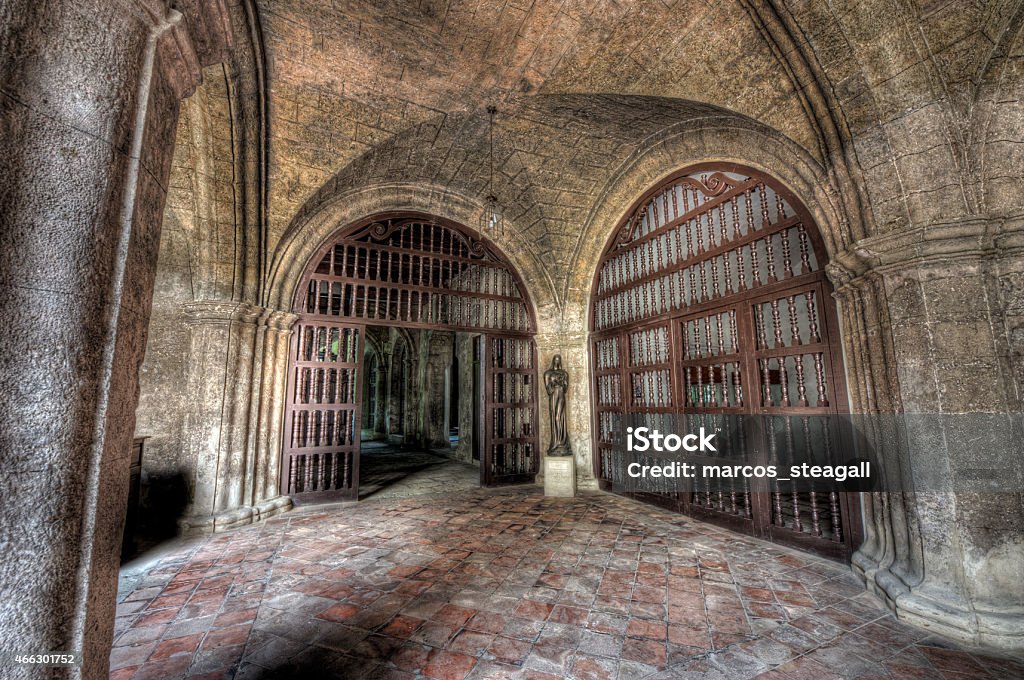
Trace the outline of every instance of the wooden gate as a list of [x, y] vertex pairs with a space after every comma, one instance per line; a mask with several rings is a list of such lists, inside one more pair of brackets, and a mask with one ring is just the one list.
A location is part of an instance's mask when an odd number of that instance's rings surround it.
[[357, 499], [362, 398], [362, 347], [365, 326], [374, 325], [481, 333], [484, 354], [484, 459], [481, 472], [482, 482], [490, 485], [530, 480], [537, 471], [536, 359], [533, 339], [536, 322], [521, 279], [505, 258], [490, 244], [455, 223], [423, 214], [378, 215], [343, 231], [313, 258], [299, 287], [292, 309], [300, 316], [292, 341], [281, 490], [298, 503]]
[[539, 459], [537, 448], [537, 418], [536, 349], [532, 338], [484, 336], [485, 387], [484, 414], [485, 431], [484, 456], [481, 468], [481, 481], [486, 486], [532, 481], [538, 470]]
[[[594, 284], [591, 353], [595, 410], [595, 473], [604, 488], [612, 488], [618, 472], [613, 464], [614, 434], [622, 432], [627, 416], [655, 428], [668, 417], [685, 424], [689, 433], [702, 426], [742, 450], [763, 452], [766, 463], [785, 463], [801, 441], [827, 448], [836, 441], [825, 416], [844, 413], [846, 398], [831, 287], [820, 264], [826, 258], [815, 223], [797, 199], [772, 179], [748, 168], [714, 163], [686, 170], [646, 195], [624, 223], [604, 253]], [[860, 540], [858, 495], [798, 489], [791, 483], [721, 479], [701, 482], [683, 491], [668, 483], [644, 498], [748, 533], [793, 544], [828, 556], [848, 558]]]
[[308, 503], [357, 498], [360, 436], [360, 409], [362, 390], [362, 327], [302, 319], [293, 333], [289, 392], [289, 406], [281, 484], [282, 492]]

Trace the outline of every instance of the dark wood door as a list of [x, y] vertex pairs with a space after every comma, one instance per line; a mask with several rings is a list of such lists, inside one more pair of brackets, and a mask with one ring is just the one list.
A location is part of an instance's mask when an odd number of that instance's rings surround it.
[[[294, 297], [293, 310], [300, 316], [293, 338], [280, 489], [299, 503], [357, 499], [359, 482], [359, 440], [362, 412], [362, 343], [365, 326], [378, 325], [417, 329], [481, 333], [481, 435], [482, 483], [499, 484], [532, 480], [538, 465], [534, 332], [536, 324], [524, 284], [510, 263], [490, 242], [462, 226], [435, 216], [408, 213], [375, 215], [341, 230], [311, 261]], [[410, 424], [404, 423], [402, 433], [409, 434]]]
[[483, 339], [484, 391], [484, 447], [481, 474], [482, 484], [489, 486], [533, 481], [538, 470], [539, 456], [537, 437], [537, 389], [536, 348], [532, 338], [485, 335]]
[[303, 317], [299, 319], [293, 335], [284, 461], [281, 479], [282, 493], [291, 496], [296, 504], [358, 499], [360, 432], [360, 407], [363, 327]]
[[[615, 488], [619, 471], [614, 463], [615, 438], [630, 423], [663, 430], [695, 432], [702, 427], [731, 442], [731, 450], [759, 457], [758, 463], [784, 465], [811, 450], [816, 461], [842, 462], [834, 417], [844, 413], [846, 398], [835, 310], [823, 265], [827, 256], [811, 215], [787, 189], [760, 172], [732, 165], [711, 164], [687, 169], [643, 197], [608, 244], [593, 289], [591, 359], [595, 402], [595, 472], [603, 488]], [[780, 476], [778, 480], [731, 478], [695, 481], [687, 488], [665, 483], [642, 494], [643, 499], [771, 540], [791, 543], [831, 557], [847, 558], [860, 542], [858, 494], [802, 488]]]

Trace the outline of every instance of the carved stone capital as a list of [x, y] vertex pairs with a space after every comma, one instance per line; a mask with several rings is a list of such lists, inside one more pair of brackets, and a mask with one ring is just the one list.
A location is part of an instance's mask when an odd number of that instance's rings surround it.
[[227, 60], [232, 42], [232, 33], [230, 16], [223, 0], [185, 0], [175, 3], [175, 8], [171, 9], [165, 0], [121, 0], [124, 11], [132, 13], [141, 19], [157, 37], [156, 49], [158, 66], [180, 100], [190, 96], [202, 81], [202, 67]]
[[210, 300], [200, 300], [183, 304], [182, 307], [186, 323], [193, 325], [204, 324], [223, 324], [238, 323], [255, 324], [261, 317], [266, 310], [264, 308], [246, 303]]
[[293, 313], [280, 310], [264, 309], [259, 320], [259, 325], [273, 331], [282, 332], [290, 332], [298, 319], [298, 315]]
[[171, 20], [157, 40], [157, 62], [165, 78], [179, 100], [192, 95], [202, 80], [202, 67], [184, 19], [180, 13], [173, 11]]
[[[997, 242], [999, 235], [991, 230], [991, 221], [985, 217], [973, 216], [954, 222], [872, 236], [860, 240], [848, 249], [834, 255], [825, 269], [839, 292], [845, 286], [856, 286], [871, 274], [883, 275], [893, 272], [930, 265], [974, 262], [994, 256], [1000, 246]], [[1024, 231], [1014, 230], [1003, 235], [1006, 244], [1012, 241], [1024, 244]]]

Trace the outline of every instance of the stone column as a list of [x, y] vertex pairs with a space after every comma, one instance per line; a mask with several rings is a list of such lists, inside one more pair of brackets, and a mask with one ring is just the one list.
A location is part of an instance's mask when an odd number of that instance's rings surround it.
[[[222, 4], [204, 3], [205, 16], [184, 18], [161, 2], [116, 1], [84, 3], [39, 0], [0, 3], [0, 146], [7, 166], [0, 192], [0, 310], [4, 323], [0, 353], [0, 460], [4, 473], [1, 477], [0, 542], [6, 552], [0, 571], [0, 639], [5, 650], [82, 652], [85, 665], [58, 673], [66, 677], [106, 678], [112, 636], [121, 534], [124, 520], [138, 378], [150, 308], [160, 227], [180, 99], [196, 87], [202, 64], [220, 59], [228, 37]], [[25, 667], [5, 670], [12, 677], [54, 677], [58, 672]], [[186, 26], [204, 26], [204, 52], [196, 54]]]
[[[268, 495], [266, 466], [275, 464], [280, 455], [257, 456], [251, 431], [260, 396], [256, 361], [258, 345], [266, 343], [268, 311], [254, 305], [222, 301], [198, 301], [184, 305], [190, 340], [187, 356], [187, 403], [180, 405], [185, 414], [178, 464], [190, 486], [188, 506], [179, 524], [186, 535], [217, 531], [245, 524], [291, 506], [288, 499], [278, 499], [279, 494]], [[284, 384], [287, 374], [286, 369], [276, 378]], [[272, 338], [274, 352], [281, 339]]]
[[390, 343], [386, 343], [381, 353], [378, 365], [377, 381], [374, 387], [376, 408], [374, 415], [373, 429], [375, 438], [386, 438], [385, 416], [386, 410], [388, 378], [390, 374], [389, 368], [391, 363], [391, 356]]
[[[983, 432], [966, 433], [961, 424], [973, 414], [1019, 413], [1013, 362], [1007, 341], [1005, 303], [1000, 299], [996, 257], [1005, 258], [1011, 251], [994, 248], [988, 222], [978, 219], [867, 239], [846, 255], [837, 257], [832, 269], [844, 318], [849, 377], [855, 412], [899, 413], [907, 424], [902, 445], [881, 444], [880, 456], [888, 469], [906, 479], [971, 478], [978, 468], [990, 468], [995, 460], [1011, 476], [1021, 474], [1017, 445], [987, 438]], [[901, 619], [974, 644], [1019, 648], [1024, 644], [1024, 514], [1020, 493], [958, 493], [922, 488], [913, 493], [877, 493], [864, 497], [865, 542], [852, 561], [868, 588], [884, 598]]]
[[261, 341], [258, 356], [262, 357], [256, 369], [258, 384], [258, 404], [253, 414], [252, 442], [250, 446], [255, 462], [255, 476], [251, 496], [246, 498], [253, 510], [253, 520], [263, 519], [291, 508], [291, 499], [280, 494], [280, 480], [284, 433], [284, 425], [292, 329], [299, 316], [288, 312], [267, 310], [260, 318], [259, 325]]
[[445, 379], [447, 369], [451, 366], [453, 339], [452, 332], [431, 332], [425, 343], [427, 352], [422, 386], [424, 398], [424, 435], [426, 446], [433, 448], [445, 448], [449, 446], [449, 426], [447, 417], [448, 395], [445, 389], [446, 384]]

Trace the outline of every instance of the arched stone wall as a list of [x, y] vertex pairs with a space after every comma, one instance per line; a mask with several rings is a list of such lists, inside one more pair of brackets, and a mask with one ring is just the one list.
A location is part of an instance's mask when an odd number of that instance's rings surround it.
[[[367, 187], [335, 196], [321, 197], [317, 209], [293, 223], [282, 240], [273, 261], [266, 297], [268, 308], [291, 309], [297, 288], [313, 257], [342, 230], [374, 214], [408, 212], [434, 215], [465, 226], [478, 224], [483, 209], [482, 202], [435, 187], [392, 184]], [[493, 236], [492, 242], [517, 272], [523, 284], [523, 293], [539, 327], [558, 318], [558, 307], [554, 300], [550, 273], [526, 250], [515, 246], [516, 235], [522, 232], [514, 221], [507, 218], [504, 231]], [[406, 335], [412, 362], [417, 371], [410, 379], [424, 385], [424, 373], [430, 363], [427, 358], [431, 353], [428, 333], [418, 335], [419, 342], [415, 343]], [[410, 434], [427, 432], [426, 401], [411, 399], [407, 404], [405, 423], [406, 443]], [[264, 374], [269, 381], [283, 385], [287, 379], [287, 355], [281, 355], [269, 366], [264, 365]], [[266, 420], [260, 438], [265, 441], [281, 441], [283, 432], [281, 420]], [[437, 432], [423, 440], [426, 445], [447, 445], [447, 429], [442, 435]]]
[[[588, 375], [586, 320], [591, 284], [601, 251], [629, 208], [647, 190], [678, 168], [704, 161], [730, 161], [752, 166], [776, 176], [803, 201], [819, 223], [830, 259], [827, 272], [835, 287], [853, 413], [960, 413], [976, 411], [1005, 412], [1008, 406], [997, 389], [990, 399], [969, 387], [977, 378], [966, 373], [980, 370], [995, 387], [1005, 382], [998, 355], [998, 333], [990, 322], [1000, 316], [985, 263], [976, 219], [918, 228], [897, 237], [887, 232], [857, 239], [829, 171], [779, 134], [750, 123], [727, 119], [690, 121], [680, 127], [686, 134], [667, 134], [630, 162], [611, 180], [588, 220], [567, 292], [561, 333], [548, 336], [543, 359], [560, 350], [577, 376]], [[892, 493], [867, 496], [864, 508], [866, 541], [854, 558], [855, 571], [904, 619], [974, 643], [1013, 647], [1020, 644], [1021, 601], [1010, 573], [1024, 542], [997, 517], [1007, 512], [1016, 517], [1021, 512], [1017, 501], [984, 512], [985, 500], [973, 495]], [[905, 469], [965, 465], [952, 462], [957, 444], [948, 449], [934, 447], [934, 442], [911, 438], [905, 447], [888, 447], [884, 452]], [[589, 387], [571, 397], [570, 414], [576, 431], [590, 430]], [[574, 441], [580, 468], [591, 467], [589, 442]], [[961, 353], [973, 343], [979, 353], [966, 367]], [[1002, 527], [996, 541], [986, 527], [994, 521]], [[986, 333], [993, 351], [984, 352]]]
[[[597, 488], [592, 472], [592, 418], [588, 353], [592, 287], [601, 255], [609, 240], [640, 197], [674, 172], [684, 167], [710, 161], [734, 162], [759, 169], [779, 179], [803, 201], [820, 226], [829, 253], [842, 252], [852, 239], [842, 202], [825, 169], [804, 149], [779, 133], [749, 120], [725, 112], [681, 121], [648, 140], [642, 150], [622, 164], [607, 182], [581, 230], [582, 234], [565, 286], [563, 306], [558, 324], [539, 328], [538, 345], [542, 365], [547, 366], [554, 354], [561, 353], [573, 385], [568, 395], [571, 440], [576, 459], [579, 485], [584, 488]], [[847, 361], [848, 382], [859, 372], [859, 363]], [[546, 415], [542, 414], [542, 438], [547, 431]], [[853, 344], [858, 343], [847, 332], [843, 339]], [[855, 356], [863, 356], [866, 351], [858, 351]]]

